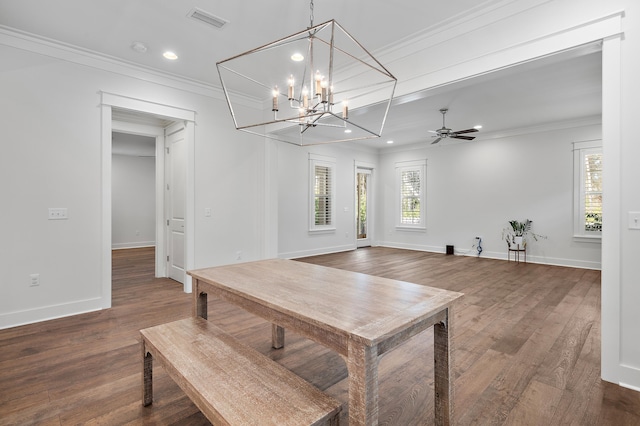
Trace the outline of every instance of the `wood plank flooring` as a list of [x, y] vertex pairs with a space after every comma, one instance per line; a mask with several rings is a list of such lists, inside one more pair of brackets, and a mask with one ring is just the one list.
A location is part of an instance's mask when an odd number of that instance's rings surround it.
[[[640, 394], [600, 380], [600, 273], [596, 271], [382, 248], [366, 248], [351, 252], [306, 258], [302, 261], [418, 283], [463, 292], [466, 296], [455, 314], [454, 353], [455, 385], [455, 425], [640, 425]], [[153, 249], [115, 250], [113, 257], [113, 309], [4, 330], [0, 330], [0, 425], [65, 425], [88, 424], [119, 425], [206, 425], [210, 424], [159, 367], [154, 372], [154, 404], [148, 408], [141, 405], [141, 360], [138, 329], [190, 316], [190, 298], [175, 281], [153, 278]], [[338, 355], [288, 331], [285, 349], [271, 350], [270, 324], [226, 303], [209, 298], [209, 319], [247, 344], [274, 359], [344, 403], [342, 425], [348, 424], [346, 365]], [[433, 333], [427, 330], [383, 357], [380, 366], [380, 424], [405, 426], [433, 424]]]

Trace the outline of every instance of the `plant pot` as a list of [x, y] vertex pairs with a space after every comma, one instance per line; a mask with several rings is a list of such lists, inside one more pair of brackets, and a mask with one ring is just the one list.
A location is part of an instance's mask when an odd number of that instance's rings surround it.
[[513, 238], [514, 245], [516, 249], [520, 249], [524, 248], [523, 239], [523, 237], [521, 236], [517, 236]]

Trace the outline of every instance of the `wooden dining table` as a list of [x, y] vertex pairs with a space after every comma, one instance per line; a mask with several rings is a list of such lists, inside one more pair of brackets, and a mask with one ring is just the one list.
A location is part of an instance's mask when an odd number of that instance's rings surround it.
[[284, 259], [271, 259], [188, 271], [193, 279], [193, 315], [207, 318], [207, 294], [221, 298], [271, 322], [273, 348], [284, 347], [285, 328], [336, 351], [346, 361], [348, 376], [349, 426], [378, 425], [378, 365], [380, 357], [407, 340], [432, 326], [434, 330], [434, 355], [435, 425], [450, 425], [453, 410], [451, 346], [453, 307], [463, 294], [427, 286]]

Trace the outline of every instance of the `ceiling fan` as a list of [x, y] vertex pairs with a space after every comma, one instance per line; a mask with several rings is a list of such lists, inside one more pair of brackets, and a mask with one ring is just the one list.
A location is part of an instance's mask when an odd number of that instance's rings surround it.
[[435, 144], [439, 142], [442, 138], [453, 138], [457, 139], [472, 140], [476, 137], [465, 136], [461, 136], [461, 134], [476, 132], [478, 132], [478, 129], [474, 128], [458, 131], [453, 131], [445, 126], [445, 115], [449, 109], [443, 108], [439, 110], [442, 114], [443, 118], [443, 127], [437, 130], [432, 130], [428, 131], [435, 134], [433, 137], [437, 138], [430, 144]]

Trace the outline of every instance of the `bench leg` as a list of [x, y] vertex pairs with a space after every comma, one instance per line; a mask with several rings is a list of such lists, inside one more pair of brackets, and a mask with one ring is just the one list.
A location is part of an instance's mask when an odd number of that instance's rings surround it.
[[143, 405], [146, 406], [151, 405], [153, 400], [152, 374], [153, 360], [151, 353], [147, 352], [143, 343]]
[[334, 417], [330, 418], [329, 421], [328, 426], [340, 426], [340, 413], [337, 413]]
[[272, 347], [275, 349], [279, 349], [283, 347], [284, 347], [285, 333], [285, 329], [275, 324], [272, 324]]

